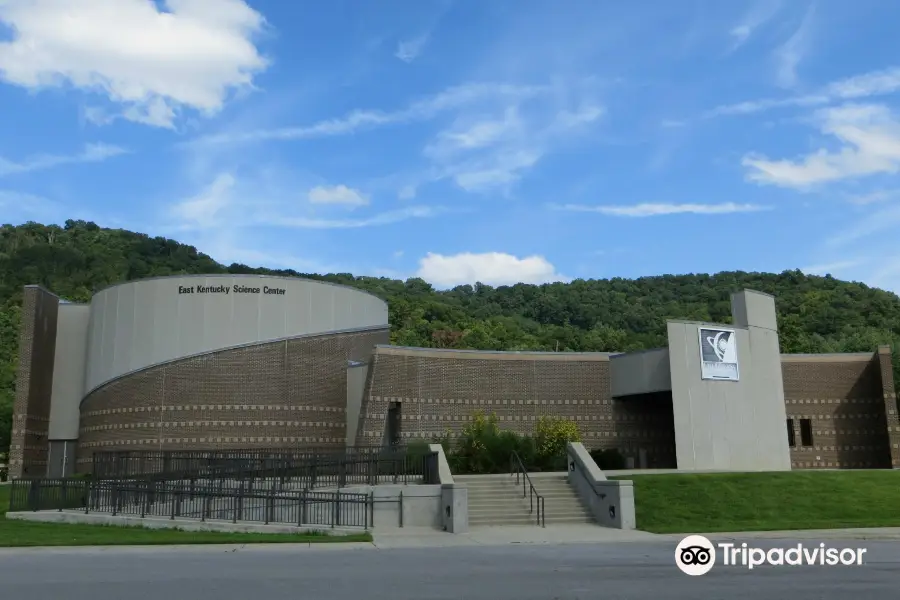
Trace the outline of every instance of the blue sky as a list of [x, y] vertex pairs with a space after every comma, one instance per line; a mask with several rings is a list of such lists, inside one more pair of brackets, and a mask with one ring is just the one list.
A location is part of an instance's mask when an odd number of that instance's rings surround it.
[[900, 44], [895, 43], [900, 4], [889, 0], [650, 1], [633, 2], [506, 0], [346, 0], [290, 2], [278, 0], [1, 0], [0, 13], [0, 222], [85, 220], [186, 241], [221, 261], [304, 271], [426, 278], [440, 288], [478, 280], [492, 284], [739, 270], [776, 272], [797, 267], [900, 292], [900, 250], [895, 240], [900, 220]]

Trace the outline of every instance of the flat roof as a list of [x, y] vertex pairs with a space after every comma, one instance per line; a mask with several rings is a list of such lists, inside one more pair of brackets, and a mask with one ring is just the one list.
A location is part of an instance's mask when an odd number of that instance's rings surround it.
[[368, 295], [386, 303], [386, 300], [372, 293], [353, 286], [297, 276], [253, 274], [187, 274], [160, 276], [130, 280], [108, 285], [98, 289], [92, 293], [92, 297], [102, 292], [115, 287], [157, 280], [168, 279], [203, 278], [246, 278], [267, 279], [289, 281], [302, 281], [331, 286], [351, 290], [358, 293]]

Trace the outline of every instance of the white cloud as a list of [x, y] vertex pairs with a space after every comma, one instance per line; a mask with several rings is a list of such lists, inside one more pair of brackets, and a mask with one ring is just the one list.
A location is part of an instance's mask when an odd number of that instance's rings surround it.
[[893, 189], [891, 190], [880, 190], [864, 194], [860, 194], [852, 196], [848, 199], [851, 203], [859, 205], [866, 205], [885, 202], [885, 201], [900, 197], [900, 189]]
[[784, 98], [773, 98], [750, 101], [716, 107], [704, 115], [707, 118], [726, 115], [745, 115], [779, 108], [823, 106], [834, 102], [850, 100], [858, 100], [872, 97], [892, 94], [900, 90], [900, 66], [876, 71], [832, 82], [815, 93]]
[[866, 279], [869, 285], [882, 289], [892, 291], [900, 295], [900, 258], [895, 256], [887, 259], [879, 261], [881, 267], [868, 275]]
[[175, 229], [186, 231], [210, 230], [226, 228], [230, 230], [269, 227], [304, 229], [348, 229], [388, 225], [410, 219], [434, 217], [447, 211], [441, 206], [409, 206], [399, 210], [372, 214], [351, 219], [308, 214], [313, 202], [305, 206], [299, 206], [295, 195], [283, 192], [284, 187], [266, 185], [260, 178], [240, 179], [228, 171], [217, 175], [212, 182], [204, 186], [200, 192], [170, 206], [167, 216]]
[[413, 62], [420, 54], [430, 38], [430, 32], [409, 40], [399, 42], [395, 53], [395, 57], [404, 62], [409, 63]]
[[254, 222], [259, 225], [306, 229], [350, 229], [388, 225], [415, 218], [430, 218], [447, 212], [441, 207], [419, 206], [413, 206], [393, 211], [389, 211], [355, 219], [335, 219], [263, 213], [258, 215]]
[[364, 206], [369, 204], [369, 199], [359, 191], [343, 185], [335, 186], [317, 186], [311, 189], [308, 194], [309, 201], [314, 204], [321, 204], [342, 205], [350, 207], [355, 207]]
[[804, 58], [809, 49], [814, 11], [814, 5], [810, 5], [803, 19], [798, 27], [788, 40], [775, 51], [777, 66], [776, 79], [782, 87], [790, 88], [795, 86], [797, 82], [797, 69], [800, 63]]
[[807, 266], [800, 269], [804, 273], [823, 276], [829, 274], [838, 274], [861, 264], [862, 261], [858, 260], [844, 260], [834, 262]]
[[749, 39], [759, 27], [765, 24], [775, 16], [781, 8], [782, 2], [778, 0], [763, 0], [754, 3], [752, 7], [742, 19], [740, 23], [732, 28], [729, 33], [732, 39], [732, 43], [731, 51], [734, 51], [748, 41]]
[[537, 164], [543, 154], [543, 150], [533, 149], [511, 150], [501, 151], [478, 159], [451, 166], [447, 169], [454, 181], [459, 187], [468, 192], [486, 192], [494, 189], [507, 187], [518, 181], [521, 177], [523, 172]]
[[417, 193], [417, 188], [413, 185], [405, 185], [399, 190], [398, 194], [398, 198], [402, 200], [407, 200], [415, 198]]
[[459, 119], [448, 129], [439, 133], [434, 141], [425, 147], [424, 154], [433, 161], [439, 179], [450, 178], [461, 188], [469, 192], [486, 192], [501, 188], [507, 189], [521, 178], [525, 171], [535, 166], [551, 148], [571, 136], [579, 134], [604, 115], [604, 109], [594, 104], [585, 104], [574, 110], [563, 108], [541, 111], [526, 118], [521, 114], [519, 105], [507, 106], [498, 118], [490, 119], [483, 115]]
[[20, 162], [16, 162], [0, 157], [0, 176], [13, 175], [42, 170], [68, 164], [91, 163], [101, 162], [110, 158], [129, 153], [126, 149], [112, 145], [99, 143], [86, 145], [82, 151], [76, 154], [68, 155], [54, 155], [48, 154], [32, 156]]
[[60, 218], [71, 218], [71, 206], [67, 215], [62, 205], [43, 197], [32, 194], [9, 190], [0, 189], [0, 208], [3, 215], [1, 224], [9, 223], [13, 217], [24, 220], [37, 218], [48, 221]]
[[234, 176], [228, 173], [224, 173], [217, 176], [215, 180], [199, 193], [175, 205], [172, 210], [174, 217], [182, 222], [183, 227], [197, 227], [201, 229], [218, 226], [221, 220], [216, 217], [221, 216], [224, 210], [231, 206], [231, 193], [236, 184]]
[[546, 86], [523, 86], [493, 83], [471, 83], [449, 88], [435, 95], [418, 100], [397, 111], [367, 110], [356, 110], [340, 118], [326, 120], [306, 126], [290, 127], [206, 136], [195, 140], [195, 144], [245, 143], [272, 140], [294, 140], [353, 134], [360, 129], [427, 120], [445, 112], [483, 101], [519, 101], [549, 92], [553, 88]]
[[499, 119], [479, 118], [467, 120], [459, 119], [450, 128], [439, 133], [434, 141], [427, 145], [424, 150], [425, 155], [439, 160], [452, 157], [461, 152], [483, 148], [494, 144], [504, 137], [522, 131], [523, 125], [516, 106], [511, 106], [506, 109], [503, 116]]
[[602, 206], [569, 204], [560, 206], [550, 206], [558, 210], [577, 212], [590, 212], [623, 217], [647, 217], [680, 214], [690, 214], [713, 215], [738, 213], [755, 212], [769, 209], [769, 207], [749, 204], [724, 203], [718, 204], [677, 204], [655, 203], [645, 203], [627, 206]]
[[746, 176], [749, 181], [791, 188], [806, 189], [819, 184], [880, 174], [896, 174], [900, 168], [900, 122], [885, 106], [869, 105], [847, 105], [820, 111], [816, 116], [822, 133], [838, 138], [842, 145], [838, 151], [822, 149], [796, 160], [770, 160], [762, 156], [748, 155], [741, 161], [748, 170]]
[[559, 274], [551, 263], [541, 256], [536, 255], [520, 258], [506, 253], [490, 252], [488, 253], [462, 253], [454, 255], [445, 255], [429, 253], [419, 261], [419, 266], [416, 276], [441, 287], [448, 287], [479, 282], [495, 286], [522, 283], [538, 284], [556, 281], [566, 281], [567, 278]]
[[[253, 76], [267, 67], [267, 62], [259, 53], [251, 38], [264, 26], [264, 18], [242, 0], [164, 0], [162, 9], [154, 2], [143, 0], [6, 0], [0, 3], [0, 21], [13, 29], [12, 41], [0, 42], [0, 80], [32, 90], [50, 87], [70, 86], [101, 95], [122, 108], [120, 117], [154, 126], [172, 127], [177, 112], [186, 108], [212, 115], [221, 109], [230, 90], [252, 86]], [[88, 113], [96, 119], [106, 118], [101, 108]]]
[[867, 215], [855, 223], [849, 224], [843, 227], [840, 232], [827, 240], [826, 244], [833, 247], [846, 245], [868, 237], [874, 239], [884, 232], [894, 230], [900, 226], [900, 205], [891, 205]]

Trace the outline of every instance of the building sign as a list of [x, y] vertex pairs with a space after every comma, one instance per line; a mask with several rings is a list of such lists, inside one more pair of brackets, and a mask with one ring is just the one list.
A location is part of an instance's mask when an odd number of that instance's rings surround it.
[[240, 285], [231, 286], [227, 285], [204, 286], [200, 285], [190, 286], [184, 286], [178, 285], [178, 294], [210, 294], [227, 295], [231, 293], [245, 295], [249, 294], [278, 295], [285, 295], [287, 291], [283, 288], [276, 288], [265, 286], [259, 287], [255, 287]]
[[739, 381], [739, 372], [735, 331], [730, 329], [708, 328], [699, 328], [700, 355], [701, 365], [701, 379], [708, 380], [716, 380]]

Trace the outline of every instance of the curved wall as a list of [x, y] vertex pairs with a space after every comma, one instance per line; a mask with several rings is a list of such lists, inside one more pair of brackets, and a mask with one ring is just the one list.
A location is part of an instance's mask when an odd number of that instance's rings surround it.
[[88, 355], [84, 394], [116, 378], [138, 370], [187, 357], [222, 349], [304, 335], [388, 327], [388, 308], [385, 302], [372, 295], [347, 287], [309, 280], [251, 275], [213, 276], [204, 275], [150, 279], [118, 285], [99, 292], [92, 298], [88, 340]]
[[389, 330], [381, 330], [302, 337], [220, 351], [158, 365], [117, 379], [93, 391], [82, 402], [78, 457], [79, 470], [89, 470], [90, 456], [96, 450], [196, 450], [210, 449], [295, 448], [302, 445], [345, 445], [347, 433], [347, 380], [348, 360], [366, 360], [375, 345], [389, 341]]

